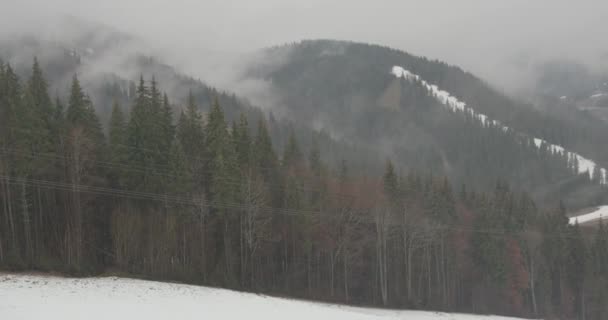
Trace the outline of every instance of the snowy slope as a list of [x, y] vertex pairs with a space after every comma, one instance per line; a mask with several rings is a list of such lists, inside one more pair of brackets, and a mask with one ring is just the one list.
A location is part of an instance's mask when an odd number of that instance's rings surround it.
[[608, 206], [601, 206], [599, 207], [598, 207], [594, 210], [592, 212], [581, 215], [574, 217], [569, 218], [569, 223], [573, 225], [577, 223], [578, 221], [578, 224], [582, 224], [593, 221], [600, 220], [600, 219], [604, 220], [608, 219]]
[[[430, 84], [419, 76], [399, 66], [394, 66], [390, 72], [398, 78], [404, 78], [409, 80], [418, 82], [429, 90], [434, 97], [441, 103], [453, 111], [466, 112], [486, 125], [490, 124], [501, 127], [505, 132], [512, 129], [503, 125], [498, 120], [490, 120], [487, 115], [476, 112], [473, 108], [467, 107], [466, 103], [460, 100], [446, 91], [442, 90], [436, 85]], [[541, 145], [545, 145], [551, 150], [556, 153], [566, 153], [569, 158], [576, 158], [579, 164], [578, 169], [580, 174], [588, 174], [591, 176], [596, 166], [595, 162], [576, 153], [566, 150], [561, 146], [550, 143], [542, 139], [534, 137], [534, 143], [539, 149]], [[600, 173], [600, 178], [599, 180], [601, 184], [608, 184], [608, 179], [607, 170], [604, 168], [598, 168]]]
[[379, 320], [400, 319], [423, 320], [515, 320], [517, 319], [497, 316], [482, 316], [415, 311], [398, 311], [358, 308], [283, 299], [217, 289], [186, 285], [111, 277], [78, 279], [35, 275], [0, 274], [0, 318], [13, 320], [30, 319], [59, 319], [63, 320], [80, 319], [94, 320], [99, 319], [144, 319], [148, 320], [163, 319], [246, 319], [282, 320], [317, 319]]

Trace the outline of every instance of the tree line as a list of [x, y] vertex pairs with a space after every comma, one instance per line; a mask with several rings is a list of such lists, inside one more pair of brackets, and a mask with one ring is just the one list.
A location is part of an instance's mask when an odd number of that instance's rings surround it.
[[61, 99], [51, 99], [40, 65], [35, 60], [30, 78], [22, 83], [8, 64], [0, 64], [0, 265], [1, 269], [56, 271], [79, 276], [112, 273], [350, 304], [502, 314], [554, 318], [604, 319], [608, 314], [608, 230], [602, 225], [588, 230], [568, 224], [563, 204], [553, 209], [539, 208], [527, 193], [514, 191], [506, 182], [498, 181], [493, 188], [481, 193], [464, 185], [454, 187], [448, 178], [412, 170], [404, 173], [389, 160], [381, 177], [352, 171], [346, 158], [334, 167], [325, 162], [315, 135], [306, 151], [292, 131], [281, 148], [276, 147], [271, 137], [272, 123], [261, 117], [255, 124], [245, 114], [230, 123], [216, 99], [208, 113], [202, 114], [192, 94], [184, 107], [174, 106], [155, 80], [140, 80], [128, 109], [115, 102], [108, 124], [103, 126], [78, 79], [74, 76], [65, 106]]

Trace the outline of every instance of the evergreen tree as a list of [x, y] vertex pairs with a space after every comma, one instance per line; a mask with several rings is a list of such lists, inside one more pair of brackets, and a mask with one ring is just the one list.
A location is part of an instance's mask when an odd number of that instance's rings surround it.
[[50, 119], [53, 109], [53, 105], [49, 96], [48, 91], [48, 85], [43, 75], [42, 71], [38, 62], [37, 58], [34, 58], [34, 61], [32, 69], [32, 74], [28, 82], [27, 86], [31, 96], [33, 107], [40, 110], [38, 111], [43, 114], [46, 119]]
[[255, 164], [263, 173], [267, 180], [268, 181], [272, 179], [272, 175], [276, 174], [276, 170], [278, 163], [277, 157], [272, 145], [272, 143], [267, 126], [266, 122], [262, 117], [258, 124], [258, 130], [254, 144]]
[[193, 191], [193, 182], [191, 170], [186, 154], [181, 145], [180, 140], [176, 138], [171, 147], [169, 163], [170, 173], [170, 178], [168, 190], [170, 190], [172, 194], [186, 194]]
[[399, 195], [399, 190], [398, 179], [394, 169], [394, 167], [391, 161], [387, 159], [386, 167], [383, 179], [384, 185], [384, 190], [385, 194], [391, 203], [395, 204], [398, 199]]
[[70, 94], [69, 102], [67, 110], [66, 117], [68, 121], [71, 125], [81, 124], [86, 123], [88, 119], [87, 104], [88, 102], [83, 92], [79, 81], [76, 75], [73, 76]]
[[109, 157], [111, 162], [115, 164], [110, 174], [111, 176], [111, 184], [115, 186], [124, 186], [125, 171], [120, 169], [122, 165], [126, 164], [128, 159], [127, 136], [126, 120], [123, 111], [116, 100], [113, 105], [109, 126]]
[[139, 170], [130, 171], [129, 186], [137, 190], [148, 191], [157, 191], [161, 186], [160, 177], [155, 173], [157, 160], [159, 156], [158, 141], [154, 138], [157, 133], [158, 127], [154, 117], [158, 114], [154, 114], [150, 102], [150, 91], [146, 85], [142, 77], [140, 77], [139, 85], [136, 90], [136, 97], [130, 114], [130, 118], [127, 127], [128, 160], [131, 165], [138, 168]]
[[583, 308], [585, 281], [587, 270], [587, 249], [578, 223], [571, 227], [569, 227], [569, 238], [566, 256], [566, 273], [570, 288], [573, 290], [575, 297], [574, 308], [583, 319], [585, 317], [581, 314], [584, 312]]
[[209, 193], [210, 199], [216, 203], [233, 203], [236, 190], [234, 184], [237, 177], [237, 161], [233, 143], [229, 134], [222, 110], [218, 102], [215, 98], [210, 112], [205, 134], [209, 169]]
[[316, 177], [320, 177], [322, 175], [323, 167], [321, 162], [321, 158], [319, 145], [318, 141], [319, 140], [314, 137], [313, 137], [311, 149], [309, 155], [309, 165], [311, 170]]
[[284, 150], [283, 159], [283, 166], [287, 168], [301, 164], [302, 160], [302, 154], [300, 149], [294, 132], [291, 129], [287, 144]]
[[244, 114], [241, 114], [237, 128], [238, 132], [238, 140], [236, 148], [239, 163], [241, 167], [250, 167], [252, 158], [252, 143], [250, 135], [248, 120]]
[[195, 181], [197, 181], [197, 185], [203, 185], [208, 186], [208, 176], [205, 175], [205, 168], [207, 164], [207, 156], [205, 148], [206, 145], [202, 117], [199, 112], [191, 91], [188, 97], [188, 101], [186, 111], [181, 113], [176, 130], [178, 139], [181, 147], [186, 156], [190, 172], [192, 173]]
[[600, 220], [598, 228], [596, 232], [591, 251], [592, 253], [592, 260], [593, 268], [592, 268], [597, 276], [601, 276], [608, 277], [608, 229], [605, 225], [605, 221]]

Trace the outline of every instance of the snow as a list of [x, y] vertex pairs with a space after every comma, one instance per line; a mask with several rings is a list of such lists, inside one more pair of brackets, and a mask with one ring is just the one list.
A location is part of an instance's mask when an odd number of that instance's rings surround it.
[[[593, 161], [583, 157], [579, 154], [567, 151], [561, 146], [548, 143], [547, 141], [538, 138], [534, 138], [535, 145], [540, 148], [541, 144], [546, 144], [550, 148], [552, 152], [557, 153], [562, 153], [566, 152], [569, 157], [576, 157], [578, 164], [578, 170], [580, 174], [589, 174], [590, 177], [593, 178], [593, 171], [597, 164]], [[603, 168], [599, 168], [601, 178], [600, 180], [602, 184], [606, 184], [607, 175], [607, 171]]]
[[[413, 80], [419, 82], [441, 103], [449, 108], [453, 111], [464, 112], [468, 113], [475, 118], [479, 120], [482, 124], [486, 125], [490, 124], [488, 116], [477, 112], [473, 108], [467, 107], [466, 103], [460, 100], [446, 91], [441, 89], [436, 85], [430, 84], [419, 76], [399, 66], [393, 66], [391, 73], [397, 77], [407, 79], [411, 81]], [[491, 124], [495, 126], [501, 126], [500, 122], [492, 119]], [[510, 128], [503, 126], [503, 130], [507, 131]]]
[[237, 319], [293, 320], [326, 319], [383, 320], [400, 319], [423, 320], [517, 320], [515, 318], [417, 311], [401, 311], [351, 307], [285, 299], [204, 287], [112, 277], [88, 278], [67, 278], [39, 275], [0, 274], [0, 314], [2, 319], [20, 320], [29, 319], [59, 319], [63, 320], [80, 319], [96, 320], [107, 319]]
[[574, 217], [569, 218], [569, 222], [572, 226], [573, 225], [577, 223], [581, 224], [592, 221], [603, 219], [607, 219], [608, 217], [608, 206], [601, 206], [599, 207], [598, 207], [593, 211], [589, 213]]
[[[399, 78], [404, 78], [408, 80], [418, 82], [428, 90], [440, 103], [454, 111], [465, 112], [471, 115], [480, 121], [484, 126], [491, 122], [493, 126], [502, 127], [503, 131], [508, 131], [512, 129], [503, 125], [498, 120], [490, 120], [488, 116], [477, 112], [473, 108], [467, 107], [466, 103], [460, 100], [446, 91], [442, 90], [436, 85], [430, 84], [417, 75], [399, 66], [394, 66], [390, 73]], [[534, 142], [537, 148], [544, 144], [554, 153], [564, 153], [570, 158], [576, 158], [579, 164], [578, 168], [579, 174], [587, 174], [592, 178], [593, 171], [597, 164], [593, 161], [584, 157], [577, 153], [566, 150], [561, 146], [550, 143], [542, 139], [534, 137]], [[600, 178], [599, 180], [601, 184], [608, 184], [608, 177], [606, 169], [598, 167]]]

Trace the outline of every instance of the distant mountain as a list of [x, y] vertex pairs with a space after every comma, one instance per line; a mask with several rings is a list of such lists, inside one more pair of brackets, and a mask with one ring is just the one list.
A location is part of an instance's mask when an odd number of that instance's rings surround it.
[[[507, 97], [473, 75], [457, 67], [389, 48], [365, 44], [327, 40], [317, 40], [271, 48], [265, 51], [266, 58], [250, 69], [249, 76], [271, 82], [280, 94], [278, 112], [289, 118], [326, 130], [336, 138], [365, 145], [374, 150], [377, 158], [394, 157], [405, 167], [446, 173], [457, 181], [467, 182], [474, 181], [477, 186], [487, 186], [499, 178], [505, 178], [514, 185], [533, 192], [541, 198], [548, 200], [563, 197], [580, 204], [603, 196], [603, 189], [583, 181], [568, 154], [562, 155], [551, 149], [550, 144], [562, 146], [571, 151], [580, 153], [598, 162], [598, 172], [606, 159], [602, 153], [587, 152], [588, 132], [550, 113], [541, 111]], [[470, 114], [446, 110], [430, 89], [419, 82], [396, 78], [391, 72], [393, 66], [399, 66], [417, 75], [426, 83], [434, 85], [500, 125], [475, 121]], [[548, 142], [539, 151], [533, 138]], [[580, 200], [581, 188], [589, 195]], [[503, 125], [512, 129], [504, 132]], [[598, 173], [596, 179], [603, 180]], [[281, 61], [274, 64], [268, 61]]]

